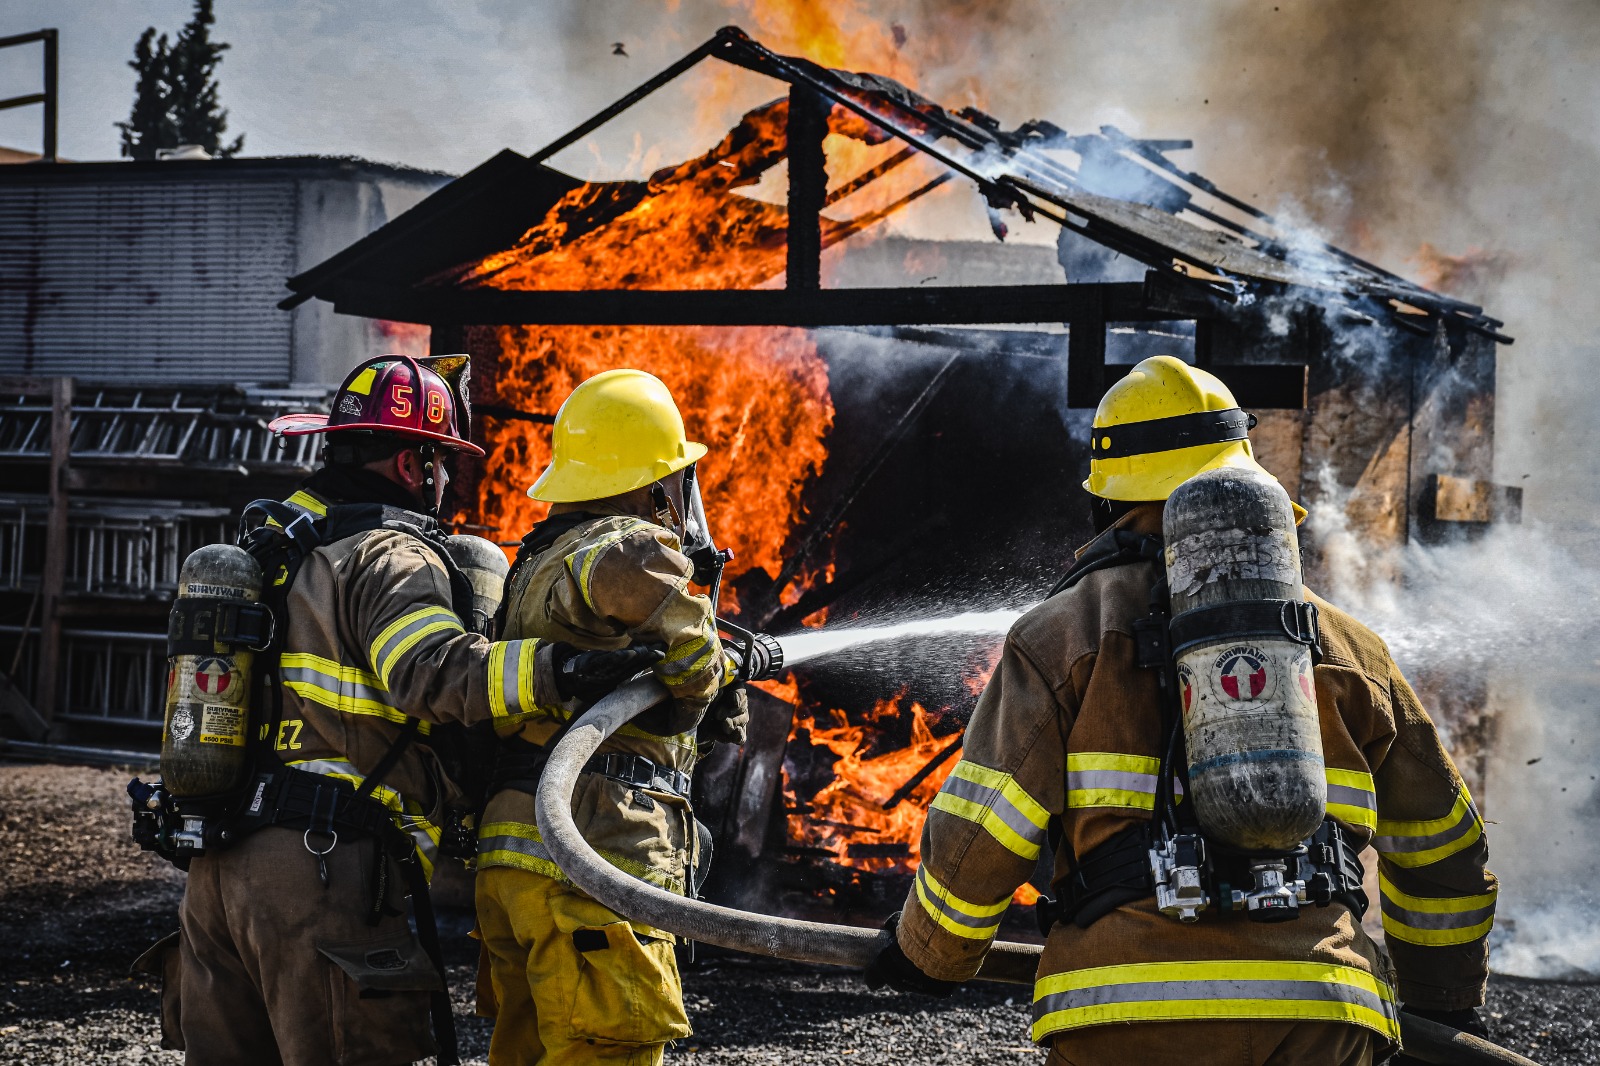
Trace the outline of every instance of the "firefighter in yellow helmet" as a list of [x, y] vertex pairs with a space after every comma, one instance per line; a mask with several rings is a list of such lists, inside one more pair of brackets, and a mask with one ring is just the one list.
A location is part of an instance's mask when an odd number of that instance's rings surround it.
[[[556, 416], [552, 462], [528, 493], [551, 504], [549, 517], [524, 537], [506, 587], [504, 638], [564, 641], [580, 649], [658, 648], [653, 670], [674, 697], [643, 715], [602, 745], [579, 779], [574, 799], [574, 819], [589, 843], [620, 869], [673, 892], [692, 893], [710, 856], [689, 805], [690, 772], [705, 741], [742, 742], [748, 715], [742, 686], [733, 683], [735, 662], [721, 647], [709, 598], [690, 589], [691, 580], [713, 581], [714, 560], [692, 471], [707, 447], [687, 440], [679, 411], [664, 383], [638, 370], [611, 370], [575, 388]], [[477, 917], [493, 996], [480, 995], [480, 1010], [496, 1017], [489, 1055], [491, 1064], [660, 1063], [666, 1042], [690, 1035], [670, 933], [617, 916], [570, 883], [545, 851], [536, 822], [534, 793], [545, 753], [564, 724], [601, 692], [596, 689], [515, 727], [504, 727], [495, 785], [479, 831]]]
[[[1157, 671], [1141, 664], [1137, 635], [1161, 572], [1163, 503], [1186, 479], [1220, 467], [1258, 468], [1247, 434], [1251, 422], [1219, 379], [1169, 356], [1144, 360], [1105, 394], [1094, 419], [1089, 479], [1100, 534], [1084, 548], [1055, 593], [1012, 626], [998, 667], [968, 724], [962, 757], [931, 805], [921, 844], [922, 863], [891, 943], [867, 972], [869, 984], [944, 996], [975, 974], [1015, 891], [1032, 873], [1047, 838], [1055, 850], [1055, 901], [1040, 916], [1048, 935], [1035, 986], [1033, 1040], [1051, 1048], [1051, 1064], [1142, 1064], [1179, 1051], [1187, 1064], [1368, 1064], [1398, 1042], [1398, 1007], [1478, 1034], [1497, 884], [1486, 868], [1484, 824], [1428, 717], [1380, 638], [1348, 615], [1307, 593], [1320, 611], [1321, 654], [1313, 670], [1327, 787], [1326, 819], [1318, 832], [1330, 875], [1331, 901], [1270, 925], [1212, 906], [1184, 925], [1157, 909], [1149, 851], [1164, 777], [1181, 797], [1182, 776], [1162, 774], [1164, 742], [1184, 730], [1166, 722]], [[1369, 843], [1377, 850], [1386, 952], [1361, 929], [1366, 900], [1354, 855]], [[1232, 859], [1205, 844], [1218, 875]]]

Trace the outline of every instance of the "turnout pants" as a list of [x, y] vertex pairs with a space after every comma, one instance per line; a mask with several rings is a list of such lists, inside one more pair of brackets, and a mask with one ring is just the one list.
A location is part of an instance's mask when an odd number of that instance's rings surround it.
[[1181, 1061], [1184, 1066], [1371, 1066], [1380, 1038], [1360, 1026], [1328, 1022], [1294, 1022], [1263, 1020], [1218, 1020], [1107, 1024], [1055, 1034], [1046, 1066], [1145, 1066], [1166, 1061]]
[[630, 924], [574, 887], [536, 873], [494, 865], [478, 870], [476, 882], [478, 929], [488, 960], [496, 1020], [489, 1052], [489, 1066], [570, 1066], [582, 1063], [606, 1063], [621, 1066], [654, 1066], [662, 1062], [665, 1043], [690, 1035], [672, 942], [637, 935]]
[[[443, 981], [418, 945], [405, 916], [402, 880], [397, 866], [372, 839], [341, 840], [326, 857], [330, 884], [322, 886], [316, 857], [306, 850], [301, 831], [269, 826], [252, 834], [233, 847], [193, 859], [180, 913], [178, 1023], [188, 1066], [395, 1066], [434, 1054], [427, 993]], [[376, 925], [368, 924], [374, 861], [388, 864], [387, 909]], [[312, 845], [325, 848], [328, 839], [313, 836]]]

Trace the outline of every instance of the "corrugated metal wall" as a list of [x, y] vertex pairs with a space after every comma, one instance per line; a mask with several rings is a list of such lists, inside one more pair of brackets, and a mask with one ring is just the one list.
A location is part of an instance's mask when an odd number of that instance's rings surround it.
[[290, 379], [291, 316], [274, 306], [295, 266], [297, 184], [285, 179], [197, 180], [8, 182], [0, 191], [0, 371], [97, 379], [190, 382], [282, 382]]

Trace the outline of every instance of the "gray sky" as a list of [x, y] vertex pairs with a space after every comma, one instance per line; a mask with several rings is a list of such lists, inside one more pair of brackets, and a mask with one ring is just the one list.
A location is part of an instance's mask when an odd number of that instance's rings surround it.
[[[230, 111], [230, 131], [245, 133], [247, 154], [345, 153], [459, 172], [504, 146], [529, 152], [666, 65], [732, 18], [722, 3], [687, 3], [671, 14], [664, 5], [597, 0], [385, 0], [355, 4], [333, 0], [218, 0], [216, 37], [233, 45], [219, 69], [222, 102]], [[147, 25], [173, 34], [189, 18], [191, 0], [6, 0], [0, 7], [0, 36], [53, 25], [62, 29], [61, 153], [75, 159], [115, 158], [119, 151], [115, 122], [128, 116], [134, 77], [127, 65], [136, 38]], [[37, 91], [38, 48], [0, 52], [0, 95]], [[38, 108], [0, 114], [0, 144], [37, 149]], [[629, 58], [612, 56], [610, 43], [625, 41]]]
[[[1529, 485], [1552, 519], [1599, 511], [1599, 362], [1590, 279], [1600, 255], [1600, 213], [1591, 208], [1600, 159], [1600, 5], [1591, 0], [1405, 0], [826, 0], [217, 0], [219, 38], [232, 44], [220, 69], [221, 97], [250, 154], [340, 153], [461, 173], [505, 146], [530, 152], [662, 68], [726, 23], [737, 22], [780, 50], [802, 51], [828, 63], [893, 74], [949, 105], [979, 104], [1008, 124], [1043, 116], [1075, 132], [1111, 122], [1137, 135], [1195, 139], [1183, 161], [1244, 198], [1304, 220], [1328, 237], [1405, 274], [1420, 275], [1424, 243], [1453, 254], [1481, 248], [1499, 268], [1455, 284], [1454, 294], [1483, 300], [1519, 341], [1501, 356], [1500, 478]], [[3, 0], [0, 36], [51, 25], [62, 29], [61, 153], [73, 159], [116, 158], [115, 122], [128, 114], [134, 77], [125, 64], [144, 26], [175, 32], [189, 16], [191, 0]], [[739, 113], [780, 93], [777, 83], [715, 65], [554, 162], [581, 176], [633, 177], [708, 148]], [[985, 229], [966, 189], [928, 199], [962, 211], [963, 227], [933, 211], [924, 235], [981, 235]], [[37, 48], [0, 54], [0, 97], [37, 89]], [[0, 145], [37, 146], [38, 110], [0, 113]], [[1014, 228], [1021, 239], [1053, 240], [1043, 226]], [[613, 41], [624, 42], [629, 58], [611, 55]]]

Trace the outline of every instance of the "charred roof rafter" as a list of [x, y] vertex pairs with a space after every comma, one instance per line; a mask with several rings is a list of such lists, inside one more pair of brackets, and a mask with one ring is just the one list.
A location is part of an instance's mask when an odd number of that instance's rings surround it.
[[[408, 272], [386, 259], [424, 229], [452, 226], [451, 216], [475, 215], [477, 239], [516, 228], [509, 223], [487, 224], [481, 216], [485, 191], [520, 181], [557, 188], [577, 180], [541, 165], [710, 57], [780, 80], [804, 97], [812, 94], [852, 112], [904, 143], [906, 149], [844, 184], [866, 183], [916, 152], [975, 182], [992, 209], [1016, 208], [1028, 220], [1040, 215], [1151, 268], [1144, 287], [1180, 294], [1181, 313], [1159, 299], [1123, 322], [1227, 316], [1231, 307], [1291, 292], [1373, 322], [1381, 316], [1410, 332], [1431, 332], [1439, 324], [1511, 343], [1479, 306], [1435, 293], [1318, 239], [1287, 231], [1271, 216], [1172, 162], [1164, 153], [1192, 146], [1187, 140], [1140, 140], [1108, 125], [1097, 133], [1073, 135], [1047, 121], [1033, 120], [1011, 130], [975, 107], [952, 112], [888, 77], [829, 69], [802, 58], [774, 52], [731, 25], [637, 88], [527, 158], [506, 151], [402, 217], [316, 268], [290, 279], [286, 308], [314, 297], [329, 299], [341, 312], [437, 324], [918, 325], [1096, 321], [1081, 314], [1089, 284], [870, 291], [892, 296], [873, 302], [860, 298], [867, 290], [816, 289], [809, 267], [790, 280], [791, 294], [766, 290], [665, 290], [619, 289], [516, 291], [430, 289], [420, 283], [448, 259], [439, 246], [454, 248], [457, 263], [469, 257], [462, 235], [434, 236], [430, 270]], [[1145, 198], [1124, 199], [1094, 191], [1108, 173], [1145, 191]], [[843, 186], [817, 204], [815, 196], [791, 197], [790, 212], [803, 211], [802, 234], [809, 216], [839, 198]], [[1060, 149], [1079, 155], [1078, 170], [1049, 154]], [[815, 258], [815, 244], [801, 239], [801, 254]], [[1178, 216], [1187, 212], [1213, 229]]]

